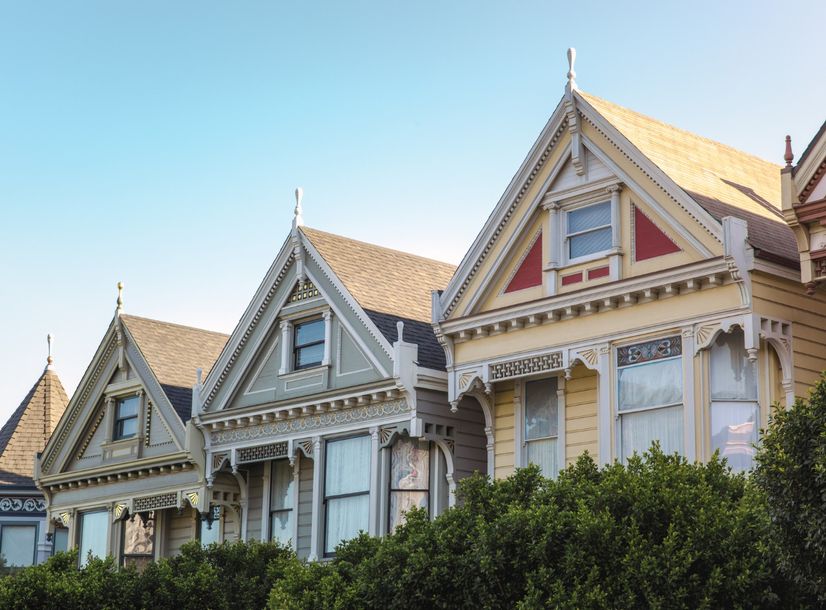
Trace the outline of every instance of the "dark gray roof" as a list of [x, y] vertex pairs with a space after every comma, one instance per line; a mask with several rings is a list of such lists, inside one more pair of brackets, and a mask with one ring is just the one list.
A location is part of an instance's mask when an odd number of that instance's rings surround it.
[[436, 339], [431, 325], [420, 321], [409, 319], [369, 310], [365, 310], [367, 314], [376, 325], [388, 341], [393, 344], [397, 339], [397, 322], [401, 320], [404, 324], [403, 334], [404, 341], [418, 344], [418, 364], [424, 367], [439, 370], [444, 370], [446, 365], [444, 351]]

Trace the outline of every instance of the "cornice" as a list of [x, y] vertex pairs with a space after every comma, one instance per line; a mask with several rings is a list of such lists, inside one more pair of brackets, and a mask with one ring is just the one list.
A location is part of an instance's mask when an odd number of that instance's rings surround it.
[[186, 452], [177, 452], [158, 457], [107, 464], [93, 468], [43, 477], [38, 481], [40, 489], [51, 491], [85, 487], [141, 478], [149, 476], [171, 474], [191, 469], [195, 466], [187, 459]]

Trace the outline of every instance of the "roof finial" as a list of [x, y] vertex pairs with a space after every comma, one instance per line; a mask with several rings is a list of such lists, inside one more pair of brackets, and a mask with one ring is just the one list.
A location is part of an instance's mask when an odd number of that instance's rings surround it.
[[293, 227], [295, 230], [296, 227], [303, 226], [302, 209], [303, 188], [298, 186], [295, 190], [295, 194], [296, 204], [294, 211]]
[[786, 167], [791, 167], [794, 156], [792, 150], [791, 143], [791, 139], [790, 135], [786, 135], [785, 140], [785, 150], [784, 159], [786, 162]]
[[48, 350], [47, 355], [47, 365], [46, 370], [53, 370], [52, 344], [53, 340], [53, 336], [50, 332], [47, 336], [47, 340]]
[[124, 286], [122, 281], [119, 281], [117, 285], [118, 293], [117, 301], [116, 312], [119, 316], [122, 312], [123, 308], [123, 299], [122, 295]]
[[570, 47], [567, 51], [567, 55], [569, 66], [569, 70], [567, 74], [568, 81], [566, 89], [569, 91], [577, 90], [578, 88], [576, 84], [576, 73], [574, 68], [576, 57], [576, 48]]

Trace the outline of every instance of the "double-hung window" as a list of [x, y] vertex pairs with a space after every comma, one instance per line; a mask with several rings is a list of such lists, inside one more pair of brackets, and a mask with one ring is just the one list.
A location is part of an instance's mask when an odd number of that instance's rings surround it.
[[635, 345], [620, 347], [617, 352], [619, 443], [621, 456], [624, 460], [634, 453], [643, 454], [654, 441], [658, 441], [664, 453], [684, 452], [682, 344], [680, 335]]
[[543, 475], [547, 477], [557, 476], [559, 468], [558, 453], [559, 416], [558, 393], [558, 381], [555, 377], [525, 383], [524, 422], [524, 439], [525, 455], [527, 463], [535, 464], [540, 467]]
[[749, 360], [744, 343], [744, 335], [742, 330], [738, 329], [730, 333], [719, 335], [713, 344], [710, 351], [711, 421], [711, 449], [720, 451], [720, 457], [727, 459], [729, 465], [736, 471], [746, 471], [752, 468], [757, 442], [759, 409], [757, 399], [757, 384], [755, 363]]
[[270, 502], [270, 539], [288, 546], [294, 537], [293, 495], [295, 492], [292, 468], [286, 458], [272, 462], [272, 472]]
[[322, 318], [297, 324], [294, 328], [293, 351], [293, 358], [294, 370], [308, 368], [321, 365], [323, 360], [325, 337], [325, 322]]
[[369, 504], [371, 439], [368, 435], [327, 441], [325, 460], [325, 534], [324, 553], [328, 556], [334, 553], [337, 545], [341, 542], [356, 537], [360, 531], [367, 531], [369, 522]]
[[117, 400], [115, 411], [114, 440], [120, 440], [134, 437], [137, 433], [138, 427], [138, 413], [141, 398], [138, 396], [132, 396]]
[[19, 567], [30, 566], [34, 564], [36, 551], [37, 529], [37, 524], [26, 524], [6, 523], [0, 525], [0, 554], [8, 567]]
[[612, 246], [612, 205], [611, 201], [607, 201], [577, 208], [566, 212], [566, 227], [567, 257], [569, 261], [609, 251]]
[[430, 459], [430, 442], [421, 439], [400, 438], [391, 448], [389, 514], [389, 530], [392, 531], [405, 521], [404, 513], [415, 507], [429, 509]]
[[79, 547], [79, 557], [80, 565], [83, 566], [88, 562], [89, 557], [102, 558], [106, 557], [108, 553], [107, 547], [108, 541], [109, 519], [109, 513], [105, 510], [94, 511], [81, 513], [80, 518]]

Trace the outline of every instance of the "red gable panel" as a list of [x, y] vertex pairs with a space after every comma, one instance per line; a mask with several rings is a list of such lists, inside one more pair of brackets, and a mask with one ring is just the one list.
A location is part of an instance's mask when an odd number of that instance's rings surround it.
[[542, 285], [542, 242], [540, 234], [534, 242], [519, 268], [505, 289], [505, 293], [509, 293], [531, 287]]
[[640, 261], [680, 251], [679, 247], [641, 211], [638, 207], [634, 206], [634, 255], [635, 261]]

